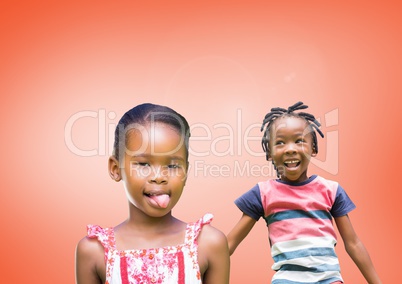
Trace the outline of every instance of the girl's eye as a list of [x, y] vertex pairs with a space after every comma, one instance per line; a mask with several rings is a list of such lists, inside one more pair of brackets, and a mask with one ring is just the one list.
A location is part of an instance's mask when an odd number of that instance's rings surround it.
[[302, 143], [306, 142], [302, 139], [298, 139], [297, 141], [296, 139], [296, 143]]
[[149, 164], [145, 162], [132, 162], [133, 165], [137, 166], [141, 166], [146, 167], [144, 166], [149, 166]]
[[178, 164], [172, 164], [167, 166], [169, 167], [167, 168], [175, 169], [180, 167], [180, 165]]
[[285, 143], [282, 141], [277, 141], [276, 140], [275, 145], [282, 145]]

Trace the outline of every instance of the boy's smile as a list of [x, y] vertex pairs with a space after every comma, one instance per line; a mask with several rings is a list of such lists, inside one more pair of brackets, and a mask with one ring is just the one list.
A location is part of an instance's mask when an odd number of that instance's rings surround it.
[[308, 124], [303, 118], [289, 116], [276, 119], [270, 130], [270, 139], [269, 143], [270, 151], [270, 158], [276, 166], [279, 175], [282, 180], [294, 183], [298, 183], [307, 179], [307, 171], [311, 156], [316, 156], [316, 151], [312, 148], [313, 140], [310, 132], [311, 130]]

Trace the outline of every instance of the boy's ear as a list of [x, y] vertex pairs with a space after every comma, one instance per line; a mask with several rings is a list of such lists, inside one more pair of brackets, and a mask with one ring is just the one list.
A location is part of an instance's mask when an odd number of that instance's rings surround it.
[[313, 145], [312, 152], [311, 156], [314, 157], [317, 155], [317, 152], [315, 147]]
[[114, 156], [110, 156], [108, 162], [108, 171], [111, 178], [117, 182], [119, 182], [121, 179], [121, 174], [120, 169], [119, 162]]

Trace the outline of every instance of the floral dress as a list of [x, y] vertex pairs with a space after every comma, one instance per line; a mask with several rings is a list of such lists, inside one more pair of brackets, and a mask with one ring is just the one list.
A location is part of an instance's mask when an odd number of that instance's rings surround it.
[[142, 249], [136, 249], [120, 251], [116, 249], [115, 237], [113, 228], [102, 228], [96, 225], [87, 225], [89, 238], [96, 238], [104, 246], [106, 266], [106, 284], [143, 284], [148, 283], [191, 284], [202, 283], [200, 271], [198, 263], [198, 249], [197, 238], [203, 226], [210, 223], [213, 217], [211, 214], [206, 214], [196, 222], [187, 224], [184, 243], [176, 246], [169, 246], [160, 248]]

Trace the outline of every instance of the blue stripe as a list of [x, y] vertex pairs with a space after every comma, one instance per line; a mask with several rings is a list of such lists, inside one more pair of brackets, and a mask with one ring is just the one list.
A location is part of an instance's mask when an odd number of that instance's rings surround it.
[[316, 267], [307, 267], [298, 265], [286, 264], [284, 265], [282, 265], [280, 269], [282, 271], [293, 271], [312, 272], [316, 273], [332, 271], [340, 271], [340, 266], [338, 265], [328, 265], [326, 264], [320, 265]]
[[315, 248], [311, 248], [298, 250], [286, 252], [273, 256], [273, 260], [276, 262], [298, 258], [306, 257], [311, 256], [323, 256], [334, 257], [336, 258], [337, 256], [334, 249], [333, 248], [323, 247], [313, 247]]
[[342, 279], [341, 278], [334, 277], [327, 279], [318, 281], [310, 282], [304, 282], [292, 281], [284, 279], [276, 279], [272, 281], [272, 284], [330, 284], [337, 281], [342, 281]]
[[332, 219], [332, 217], [330, 213], [324, 210], [314, 210], [310, 211], [298, 210], [285, 210], [287, 211], [283, 211], [275, 213], [274, 213], [264, 218], [267, 224], [268, 225], [269, 225], [275, 222], [289, 219], [302, 218], [323, 219]]

